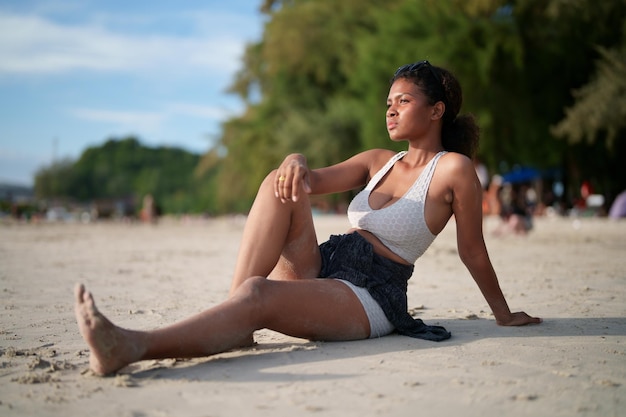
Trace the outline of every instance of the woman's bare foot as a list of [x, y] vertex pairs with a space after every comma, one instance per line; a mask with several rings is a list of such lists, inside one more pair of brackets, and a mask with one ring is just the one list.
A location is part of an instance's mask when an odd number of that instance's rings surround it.
[[86, 291], [82, 284], [76, 284], [75, 289], [75, 313], [80, 332], [90, 348], [90, 369], [98, 375], [106, 375], [114, 372], [133, 362], [140, 360], [143, 353], [137, 335], [133, 332], [117, 327], [98, 311], [90, 292]]

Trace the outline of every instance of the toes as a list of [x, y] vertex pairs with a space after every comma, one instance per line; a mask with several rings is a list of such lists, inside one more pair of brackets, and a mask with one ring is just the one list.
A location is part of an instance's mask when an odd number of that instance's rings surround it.
[[74, 290], [77, 306], [85, 306], [90, 309], [95, 309], [95, 303], [91, 293], [85, 289], [84, 284], [76, 284]]
[[83, 302], [83, 295], [85, 291], [85, 286], [81, 283], [76, 283], [74, 289], [74, 293], [76, 302], [81, 303]]

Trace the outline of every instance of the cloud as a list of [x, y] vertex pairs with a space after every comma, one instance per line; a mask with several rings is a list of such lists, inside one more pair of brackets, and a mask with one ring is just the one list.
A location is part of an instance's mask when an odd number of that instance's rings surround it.
[[214, 106], [209, 106], [184, 103], [172, 103], [167, 106], [167, 113], [214, 120], [223, 120], [232, 113], [228, 110]]
[[95, 122], [100, 122], [113, 124], [122, 129], [128, 129], [133, 130], [137, 129], [143, 131], [157, 131], [165, 120], [167, 116], [165, 114], [157, 112], [137, 112], [80, 108], [79, 108], [70, 110], [72, 115], [80, 119]]
[[83, 120], [108, 124], [112, 125], [119, 130], [127, 130], [139, 132], [157, 132], [163, 128], [165, 124], [177, 118], [184, 117], [189, 117], [203, 119], [209, 121], [220, 121], [232, 114], [232, 111], [221, 107], [201, 105], [189, 103], [175, 102], [175, 103], [166, 103], [160, 111], [138, 111], [116, 110], [85, 108], [73, 108], [68, 111], [74, 117]]
[[108, 28], [100, 23], [62, 24], [41, 16], [14, 14], [0, 11], [0, 74], [42, 74], [84, 71], [126, 72], [146, 74], [168, 72], [180, 73], [204, 71], [213, 74], [229, 75], [238, 68], [240, 57], [244, 49], [245, 39], [225, 32], [212, 32], [176, 34], [159, 34], [155, 32], [129, 33]]

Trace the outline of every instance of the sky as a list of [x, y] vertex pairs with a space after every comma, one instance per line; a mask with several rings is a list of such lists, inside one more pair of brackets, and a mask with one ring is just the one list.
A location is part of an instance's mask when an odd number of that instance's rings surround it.
[[137, 137], [145, 146], [174, 146], [198, 153], [205, 153], [220, 133], [220, 123], [243, 110], [244, 105], [238, 97], [225, 91], [239, 68], [246, 44], [260, 40], [263, 28], [263, 17], [258, 11], [261, 0], [185, 0], [177, 1], [155, 0], [2, 0], [0, 4], [0, 182], [18, 185], [33, 185], [36, 170], [65, 158], [77, 159], [89, 146], [99, 146], [111, 138]]

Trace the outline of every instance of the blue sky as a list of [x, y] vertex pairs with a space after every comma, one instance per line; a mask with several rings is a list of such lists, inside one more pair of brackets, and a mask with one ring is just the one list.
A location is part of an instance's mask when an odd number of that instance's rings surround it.
[[260, 0], [151, 1], [105, 0], [5, 0], [0, 3], [0, 181], [31, 186], [37, 168], [62, 158], [78, 158], [87, 147], [100, 145], [112, 137], [136, 136], [147, 146], [170, 145], [201, 153], [209, 149], [212, 139], [220, 134], [220, 122], [242, 110], [244, 105], [237, 97], [225, 92], [240, 64], [245, 45], [261, 38], [264, 18], [258, 12]]

